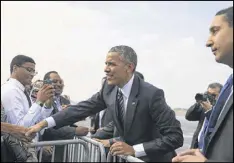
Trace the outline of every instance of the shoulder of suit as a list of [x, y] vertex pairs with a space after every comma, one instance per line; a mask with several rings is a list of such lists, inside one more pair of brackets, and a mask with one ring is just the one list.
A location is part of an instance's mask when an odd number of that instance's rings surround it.
[[163, 89], [157, 87], [152, 84], [142, 80], [140, 80], [140, 89], [151, 92], [155, 92], [161, 90]]
[[106, 80], [105, 81], [102, 87], [102, 90], [107, 93], [107, 92], [111, 92], [116, 86], [112, 85], [109, 85]]
[[[139, 84], [140, 90], [148, 91], [152, 92], [156, 91], [155, 92], [159, 90], [163, 90], [155, 86], [154, 85], [147, 82], [143, 80], [139, 79]], [[105, 81], [102, 88], [104, 92], [110, 92], [117, 86], [109, 85], [108, 85], [106, 81]]]
[[70, 101], [64, 97], [62, 96], [60, 96], [61, 101], [63, 102], [70, 103]]

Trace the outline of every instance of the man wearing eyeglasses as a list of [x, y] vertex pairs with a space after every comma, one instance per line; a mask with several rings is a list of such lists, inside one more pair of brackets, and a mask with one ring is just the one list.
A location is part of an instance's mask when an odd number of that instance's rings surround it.
[[[61, 128], [57, 129], [52, 128], [46, 129], [42, 137], [42, 140], [45, 141], [61, 140], [72, 139], [77, 135], [78, 136], [85, 136], [89, 133], [89, 128], [81, 126], [72, 125], [70, 126], [65, 126]], [[63, 110], [63, 106], [66, 105], [70, 105], [70, 101], [64, 98], [62, 95], [64, 87], [64, 82], [58, 73], [59, 72], [53, 71], [48, 71], [44, 76], [43, 80], [46, 81], [50, 80], [54, 88], [55, 92], [53, 99], [51, 102], [51, 104], [53, 108], [51, 115]], [[64, 146], [59, 145], [55, 145], [55, 162], [62, 162], [63, 160]]]
[[[64, 85], [64, 81], [63, 81], [57, 71], [48, 71], [50, 72], [46, 73], [43, 80], [50, 80], [55, 90], [55, 93], [52, 102], [53, 110], [51, 114], [52, 115], [58, 112], [63, 110], [63, 106], [66, 105], [70, 105], [70, 101], [66, 99], [62, 96]], [[73, 127], [65, 126], [62, 128], [56, 130], [52, 128], [45, 131], [45, 133], [43, 136], [44, 138], [48, 140], [61, 139], [74, 139], [72, 138], [76, 135], [80, 136], [84, 136], [88, 134], [89, 130], [89, 128], [84, 127], [80, 126], [78, 127], [74, 125], [70, 125]]]
[[53, 110], [50, 108], [46, 109], [44, 106], [45, 102], [53, 97], [54, 93], [53, 85], [44, 85], [39, 91], [37, 95], [36, 102], [32, 104], [32, 102], [26, 90], [26, 85], [31, 85], [33, 77], [38, 73], [35, 70], [35, 61], [31, 58], [27, 56], [23, 55], [17, 55], [12, 59], [10, 66], [10, 71], [11, 75], [8, 81], [1, 86], [1, 98], [2, 104], [5, 109], [6, 118], [6, 122], [9, 123], [26, 127], [30, 127], [38, 122], [42, 119], [49, 116]]

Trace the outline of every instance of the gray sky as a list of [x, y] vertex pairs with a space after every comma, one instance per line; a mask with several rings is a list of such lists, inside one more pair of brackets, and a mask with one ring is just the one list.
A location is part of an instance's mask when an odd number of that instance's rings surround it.
[[25, 2], [1, 2], [1, 84], [10, 76], [10, 63], [13, 57], [18, 54], [23, 54], [32, 57], [36, 62], [36, 68], [39, 73], [34, 79], [42, 78], [46, 72], [53, 70], [58, 71], [65, 82], [65, 87], [64, 94], [70, 95], [73, 100], [78, 101], [84, 100], [88, 98], [99, 90], [101, 85], [101, 80], [104, 75], [104, 64], [106, 55], [108, 51], [112, 46], [120, 45], [127, 45], [132, 47], [136, 52], [138, 56], [138, 65], [137, 70], [144, 74], [146, 81], [164, 90], [166, 99], [168, 103], [172, 108], [179, 107], [187, 108], [194, 103], [194, 97], [197, 92], [204, 92], [210, 82], [219, 82], [224, 83], [231, 72], [232, 74], [232, 69], [224, 65], [216, 63], [213, 55], [210, 49], [205, 47], [205, 43], [209, 34], [208, 28], [216, 12], [222, 9], [233, 5], [233, 1], [211, 2], [97, 2]]

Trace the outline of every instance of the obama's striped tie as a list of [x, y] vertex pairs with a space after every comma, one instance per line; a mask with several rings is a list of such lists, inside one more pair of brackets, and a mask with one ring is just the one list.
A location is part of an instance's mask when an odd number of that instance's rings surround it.
[[124, 127], [124, 113], [125, 113], [124, 109], [124, 105], [123, 92], [122, 94], [121, 90], [118, 90], [117, 98], [118, 104], [118, 116], [121, 123], [122, 127]]

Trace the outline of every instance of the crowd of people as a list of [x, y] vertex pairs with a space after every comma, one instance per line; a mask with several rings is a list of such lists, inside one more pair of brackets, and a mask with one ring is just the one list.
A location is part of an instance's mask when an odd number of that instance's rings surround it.
[[[73, 139], [76, 136], [84, 136], [91, 132], [91, 138], [103, 144], [107, 151], [114, 155], [130, 155], [141, 159], [147, 162], [182, 162], [233, 161], [233, 75], [231, 74], [224, 86], [219, 83], [211, 83], [204, 94], [196, 95], [196, 103], [189, 108], [186, 115], [186, 119], [192, 121], [200, 121], [191, 143], [191, 149], [178, 154], [174, 151], [183, 145], [184, 140], [180, 122], [176, 118], [175, 113], [166, 102], [163, 89], [157, 87], [152, 84], [145, 81], [143, 74], [136, 71], [137, 67], [137, 55], [133, 48], [125, 45], [113, 46], [108, 52], [105, 61], [105, 70], [106, 76], [102, 80], [101, 89], [87, 100], [82, 101], [76, 104], [71, 104], [68, 96], [62, 95], [64, 86], [64, 81], [56, 71], [50, 71], [44, 75], [43, 79], [32, 83], [32, 79], [37, 73], [35, 70], [36, 62], [31, 57], [23, 55], [18, 55], [13, 58], [10, 65], [10, 77], [1, 87], [1, 144], [2, 154], [1, 161], [38, 161], [38, 152], [40, 148], [32, 148], [27, 146], [28, 143], [42, 141]], [[217, 12], [211, 24], [209, 37], [206, 46], [211, 48], [217, 62], [228, 65], [233, 69], [233, 6]], [[92, 128], [77, 126], [75, 123], [87, 117], [92, 117]], [[51, 152], [53, 147], [47, 146], [43, 148], [43, 161], [50, 161], [52, 154]], [[55, 155], [55, 161], [62, 161], [64, 146], [56, 146]]]

